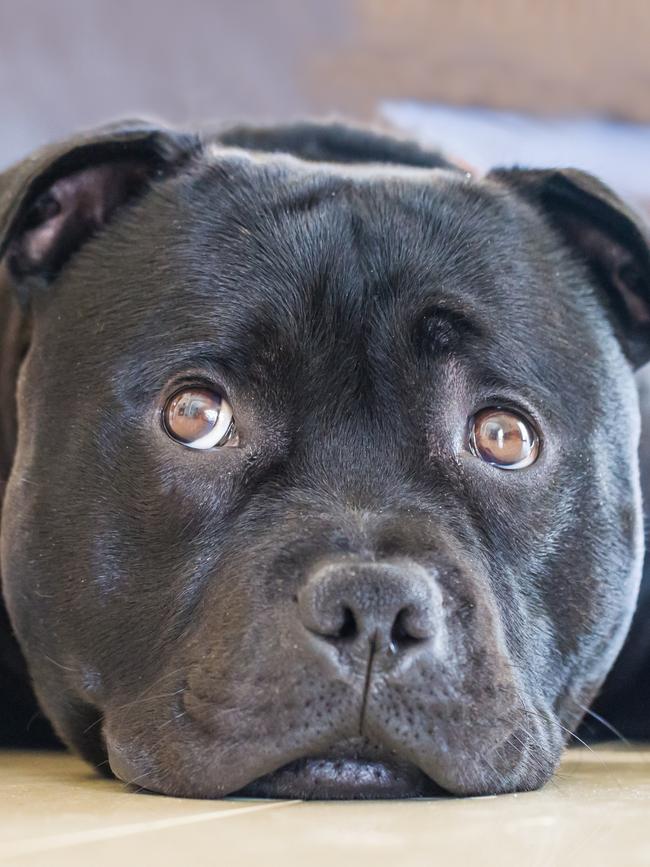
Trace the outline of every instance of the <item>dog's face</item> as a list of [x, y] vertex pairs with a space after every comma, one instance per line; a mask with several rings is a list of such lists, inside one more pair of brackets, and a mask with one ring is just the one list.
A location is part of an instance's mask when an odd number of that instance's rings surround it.
[[637, 222], [606, 189], [579, 173], [502, 172], [480, 181], [453, 170], [327, 164], [182, 140], [144, 149], [137, 134], [114, 147], [113, 132], [5, 184], [6, 269], [29, 311], [29, 347], [17, 380], [18, 439], [2, 515], [2, 569], [6, 601], [43, 706], [64, 739], [97, 764], [105, 755], [119, 778], [176, 796], [219, 796], [235, 792], [292, 797], [394, 796], [446, 792], [479, 794], [537, 787], [554, 771], [563, 745], [617, 655], [633, 610], [641, 563], [636, 404], [632, 367], [646, 352], [647, 245]]

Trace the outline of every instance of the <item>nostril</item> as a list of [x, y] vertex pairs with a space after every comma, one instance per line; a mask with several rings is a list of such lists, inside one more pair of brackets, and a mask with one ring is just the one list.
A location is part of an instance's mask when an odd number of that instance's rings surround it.
[[354, 639], [358, 633], [358, 625], [354, 613], [351, 608], [345, 607], [343, 611], [343, 621], [335, 637], [339, 639]]
[[411, 622], [411, 612], [409, 608], [405, 607], [399, 611], [393, 623], [390, 635], [390, 645], [392, 650], [396, 652], [405, 650], [414, 645], [419, 644], [426, 640], [427, 636], [419, 635]]
[[314, 599], [310, 594], [304, 594], [301, 598], [300, 594], [294, 598], [298, 605], [300, 618], [304, 627], [311, 633], [328, 642], [353, 641], [358, 637], [360, 630], [360, 623], [351, 606], [344, 604], [323, 604], [322, 600]]
[[352, 642], [357, 639], [359, 632], [359, 624], [353, 610], [346, 606], [339, 609], [338, 615], [334, 618], [335, 622], [330, 621], [326, 623], [326, 618], [322, 619], [317, 628], [309, 630], [325, 640], [337, 644], [342, 641]]

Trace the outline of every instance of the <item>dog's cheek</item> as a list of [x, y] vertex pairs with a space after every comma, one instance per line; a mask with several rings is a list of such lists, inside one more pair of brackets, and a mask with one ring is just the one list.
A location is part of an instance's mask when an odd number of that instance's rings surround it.
[[94, 671], [84, 665], [70, 649], [66, 641], [67, 623], [62, 613], [67, 609], [59, 591], [61, 574], [55, 569], [50, 571], [46, 562], [40, 565], [39, 548], [33, 544], [35, 534], [31, 531], [29, 519], [29, 497], [22, 498], [19, 494], [25, 484], [15, 475], [8, 486], [4, 512], [0, 551], [4, 595], [13, 628], [27, 662], [37, 699], [61, 739], [70, 747], [96, 766], [105, 758], [94, 695], [100, 684]]

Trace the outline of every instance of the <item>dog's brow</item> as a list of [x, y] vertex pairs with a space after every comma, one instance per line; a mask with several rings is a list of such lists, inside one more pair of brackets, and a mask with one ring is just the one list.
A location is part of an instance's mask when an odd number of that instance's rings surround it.
[[455, 308], [438, 303], [427, 308], [420, 316], [420, 321], [426, 331], [433, 335], [440, 333], [441, 329], [459, 336], [481, 335], [485, 332], [485, 328], [477, 317], [457, 307]]

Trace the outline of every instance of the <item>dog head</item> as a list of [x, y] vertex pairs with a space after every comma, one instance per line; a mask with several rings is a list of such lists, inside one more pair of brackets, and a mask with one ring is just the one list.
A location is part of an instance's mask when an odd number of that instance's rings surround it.
[[553, 773], [565, 741], [600, 685], [623, 642], [637, 595], [642, 556], [637, 444], [639, 423], [633, 369], [650, 356], [648, 239], [639, 220], [599, 181], [578, 171], [499, 170], [480, 180], [409, 144], [341, 127], [239, 130], [206, 139], [129, 123], [41, 151], [0, 178], [0, 227], [5, 284], [15, 295], [13, 339], [5, 342], [4, 442], [11, 469], [3, 502], [1, 562], [5, 599], [40, 701], [62, 738], [94, 764], [107, 758], [115, 775], [155, 791], [194, 796], [245, 794], [325, 797], [489, 793], [535, 788]]

